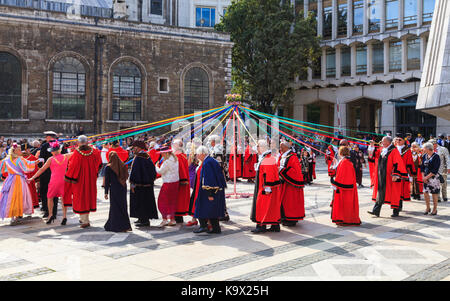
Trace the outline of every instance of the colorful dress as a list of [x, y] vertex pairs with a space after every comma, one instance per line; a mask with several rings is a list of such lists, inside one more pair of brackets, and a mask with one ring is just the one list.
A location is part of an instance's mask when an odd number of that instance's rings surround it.
[[68, 163], [68, 159], [64, 155], [60, 154], [52, 157], [50, 167], [51, 173], [51, 177], [47, 194], [47, 198], [62, 197], [64, 196], [64, 191], [65, 183], [64, 178]]
[[23, 216], [23, 214], [33, 214], [33, 201], [31, 193], [27, 183], [27, 178], [25, 173], [32, 172], [35, 168], [36, 161], [29, 161], [20, 157], [15, 160], [15, 162], [11, 160], [10, 156], [0, 162], [0, 173], [8, 173], [8, 176], [5, 181], [0, 192], [0, 217], [3, 219], [13, 217]]

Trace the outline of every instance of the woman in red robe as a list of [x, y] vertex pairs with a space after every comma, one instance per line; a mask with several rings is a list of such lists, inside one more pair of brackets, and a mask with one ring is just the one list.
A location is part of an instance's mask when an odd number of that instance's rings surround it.
[[376, 164], [376, 159], [377, 161], [380, 153], [379, 148], [380, 147], [375, 146], [375, 141], [371, 140], [369, 141], [370, 145], [368, 148], [368, 158], [370, 177], [371, 182], [370, 186], [371, 188], [373, 187], [375, 182], [376, 172], [375, 166]]
[[356, 180], [356, 175], [354, 167], [350, 159], [350, 149], [345, 146], [341, 146], [339, 150], [339, 155], [342, 159], [337, 166], [335, 178], [331, 178], [331, 182], [334, 188], [331, 214], [332, 222], [342, 226], [356, 225], [360, 225], [361, 221], [359, 215], [359, 204]]
[[248, 179], [248, 182], [253, 182], [254, 179], [256, 175], [255, 166], [257, 162], [257, 154], [253, 152], [253, 151], [250, 146], [251, 145], [247, 145], [244, 155], [243, 177], [243, 178]]

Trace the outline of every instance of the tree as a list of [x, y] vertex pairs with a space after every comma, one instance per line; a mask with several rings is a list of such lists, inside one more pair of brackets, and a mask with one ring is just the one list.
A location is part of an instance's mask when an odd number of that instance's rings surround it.
[[303, 17], [303, 12], [295, 13], [293, 6], [286, 0], [232, 0], [232, 4], [228, 8], [226, 13], [221, 22], [215, 26], [217, 30], [229, 33], [231, 40], [234, 44], [232, 52], [232, 76], [234, 84], [233, 93], [241, 93], [246, 102], [250, 103], [253, 107], [264, 112], [272, 113], [280, 105], [287, 105], [292, 102], [294, 92], [291, 86], [296, 76], [303, 76], [307, 73], [307, 69], [320, 55], [319, 39], [316, 35], [316, 22], [313, 16]]

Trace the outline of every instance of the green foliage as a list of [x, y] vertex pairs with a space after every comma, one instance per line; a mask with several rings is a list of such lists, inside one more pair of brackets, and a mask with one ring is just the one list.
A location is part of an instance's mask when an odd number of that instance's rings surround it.
[[303, 18], [303, 12], [295, 13], [290, 1], [284, 0], [232, 0], [232, 4], [228, 7], [227, 12], [220, 23], [216, 25], [215, 29], [221, 31], [230, 33], [231, 39], [234, 44], [232, 52], [232, 78], [234, 85], [232, 92], [241, 94], [246, 102], [250, 103], [255, 109], [266, 112], [272, 112], [280, 105], [288, 105], [292, 100], [294, 92], [291, 86], [296, 76], [305, 76], [307, 69], [320, 55], [319, 39], [316, 35], [316, 22], [313, 17]]

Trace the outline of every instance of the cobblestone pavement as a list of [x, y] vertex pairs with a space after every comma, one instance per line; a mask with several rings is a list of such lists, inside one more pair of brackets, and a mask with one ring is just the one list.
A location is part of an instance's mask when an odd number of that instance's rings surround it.
[[[60, 226], [61, 212], [56, 223], [46, 226], [38, 210], [32, 217], [26, 218], [18, 226], [9, 226], [9, 220], [0, 221], [0, 280], [233, 280], [450, 280], [450, 204], [440, 202], [437, 216], [423, 216], [424, 201], [412, 201], [405, 204], [400, 218], [390, 218], [391, 212], [387, 205], [383, 207], [380, 218], [374, 218], [365, 213], [373, 207], [366, 169], [363, 182], [365, 188], [359, 188], [361, 227], [338, 227], [330, 221], [331, 189], [324, 164], [318, 162], [318, 178], [314, 184], [305, 188], [306, 218], [295, 227], [282, 227], [282, 232], [254, 235], [249, 231], [255, 226], [249, 219], [251, 198], [226, 199], [231, 221], [222, 223], [222, 235], [194, 234], [191, 228], [181, 225], [159, 229], [160, 220], [153, 220], [150, 227], [134, 228], [130, 233], [119, 233], [105, 232], [103, 228], [108, 216], [109, 204], [103, 197], [103, 191], [99, 189], [98, 212], [91, 214], [91, 227], [86, 229], [79, 228], [78, 217], [70, 211], [67, 226]], [[253, 192], [253, 184], [238, 182], [237, 192]], [[161, 184], [158, 179], [155, 191], [156, 197]], [[231, 184], [227, 192], [232, 192]]]

